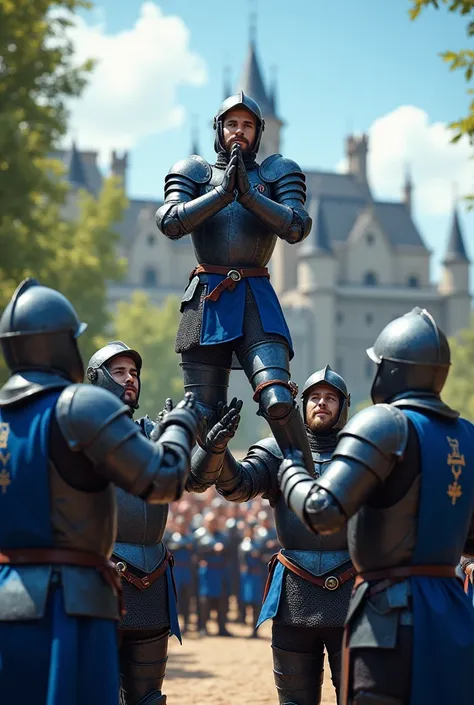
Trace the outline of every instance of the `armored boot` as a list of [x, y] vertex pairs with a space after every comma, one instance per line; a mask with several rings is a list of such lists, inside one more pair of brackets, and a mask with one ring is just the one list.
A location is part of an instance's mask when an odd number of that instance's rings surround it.
[[168, 629], [165, 633], [157, 634], [147, 638], [139, 639], [128, 639], [125, 632], [120, 652], [121, 694], [121, 705], [165, 705], [166, 697], [161, 691], [166, 669], [168, 646]]
[[201, 417], [201, 426], [198, 436], [199, 443], [204, 446], [207, 432], [216, 422], [215, 412], [219, 402], [227, 403], [227, 393], [229, 384], [230, 370], [223, 368], [199, 363], [189, 362], [180, 362], [183, 372], [184, 388], [185, 392], [192, 392], [196, 399], [196, 406], [200, 413]]
[[254, 400], [259, 402], [259, 409], [257, 413], [266, 419], [284, 457], [286, 450], [296, 449], [302, 452], [306, 468], [310, 474], [314, 474], [314, 465], [305, 427], [297, 405], [294, 400], [297, 390], [296, 385], [290, 383], [289, 360], [288, 346], [276, 342], [267, 342], [252, 346], [246, 352], [241, 361], [242, 366], [254, 390]]
[[275, 684], [277, 689], [280, 705], [319, 705], [321, 701], [324, 672], [324, 653], [319, 654], [295, 652], [288, 651], [272, 646]]
[[[201, 421], [196, 446], [193, 453], [206, 456], [205, 441], [208, 432], [217, 421], [216, 409], [220, 401], [226, 404], [230, 370], [205, 364], [189, 362], [180, 362], [183, 370], [184, 386], [185, 391], [192, 391], [196, 398], [196, 406], [200, 414]], [[208, 489], [216, 480], [220, 473], [223, 458], [220, 454], [214, 458], [211, 454], [210, 460], [205, 466], [200, 463], [194, 462], [186, 484], [187, 491], [201, 493]], [[197, 466], [201, 469], [200, 474], [195, 473]]]

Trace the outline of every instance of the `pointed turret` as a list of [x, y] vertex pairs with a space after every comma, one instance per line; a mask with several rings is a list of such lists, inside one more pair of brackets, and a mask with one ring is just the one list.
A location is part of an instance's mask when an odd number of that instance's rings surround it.
[[76, 147], [75, 141], [73, 141], [69, 158], [68, 173], [68, 182], [75, 188], [82, 188], [87, 189], [88, 187], [83, 163], [79, 152]]
[[469, 264], [469, 259], [467, 255], [463, 237], [460, 225], [457, 207], [455, 206], [453, 210], [453, 214], [451, 228], [448, 240], [446, 252], [442, 263], [446, 265], [464, 262]]
[[454, 206], [451, 226], [448, 238], [446, 252], [443, 260], [439, 290], [445, 300], [445, 315], [446, 327], [445, 332], [449, 335], [454, 335], [469, 325], [471, 310], [471, 301], [469, 293], [469, 260], [466, 250], [457, 208]]

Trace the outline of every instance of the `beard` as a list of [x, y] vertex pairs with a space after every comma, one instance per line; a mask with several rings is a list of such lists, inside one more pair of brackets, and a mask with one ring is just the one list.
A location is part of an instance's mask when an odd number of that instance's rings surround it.
[[326, 432], [330, 430], [333, 426], [335, 422], [335, 417], [329, 414], [324, 416], [314, 416], [307, 421], [307, 426], [313, 433], [318, 434]]

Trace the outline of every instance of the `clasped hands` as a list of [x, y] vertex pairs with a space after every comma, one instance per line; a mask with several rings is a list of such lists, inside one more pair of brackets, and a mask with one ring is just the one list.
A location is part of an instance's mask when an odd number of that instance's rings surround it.
[[247, 172], [243, 158], [241, 146], [236, 142], [232, 147], [229, 162], [224, 173], [222, 184], [223, 190], [228, 194], [234, 194], [237, 201], [247, 195], [250, 189], [250, 184]]

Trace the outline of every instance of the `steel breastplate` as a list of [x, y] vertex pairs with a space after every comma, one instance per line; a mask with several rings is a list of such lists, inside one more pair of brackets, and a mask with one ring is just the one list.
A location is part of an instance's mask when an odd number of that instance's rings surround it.
[[[258, 219], [238, 202], [234, 201], [219, 212], [207, 220], [191, 234], [197, 261], [200, 263], [254, 267], [265, 267], [271, 258], [276, 242], [277, 237]], [[263, 181], [259, 175], [259, 171], [255, 169], [248, 172], [251, 187], [256, 187], [265, 196], [270, 197], [270, 186]], [[210, 182], [203, 187], [202, 193], [207, 192], [222, 182], [224, 171], [212, 166], [212, 176]]]

